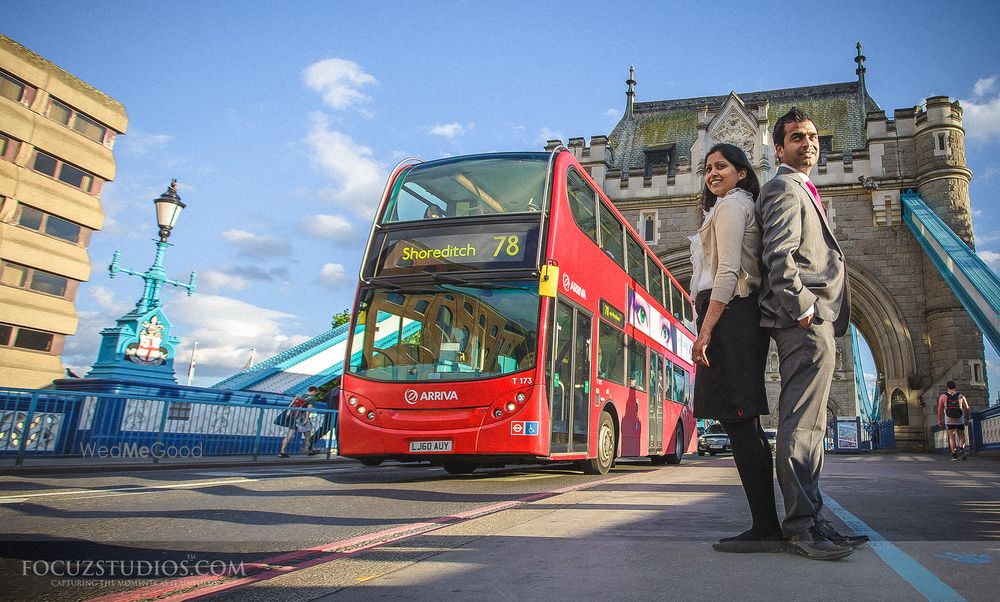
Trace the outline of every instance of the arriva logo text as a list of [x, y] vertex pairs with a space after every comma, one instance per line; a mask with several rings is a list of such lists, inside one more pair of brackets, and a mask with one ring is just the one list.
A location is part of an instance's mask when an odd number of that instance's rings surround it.
[[567, 292], [573, 292], [581, 298], [585, 300], [587, 296], [586, 290], [576, 282], [572, 280], [568, 273], [564, 271], [562, 278], [563, 289]]
[[456, 391], [429, 391], [419, 392], [413, 389], [407, 389], [404, 394], [404, 398], [406, 402], [412, 405], [420, 401], [449, 401], [453, 400], [457, 401], [459, 399]]

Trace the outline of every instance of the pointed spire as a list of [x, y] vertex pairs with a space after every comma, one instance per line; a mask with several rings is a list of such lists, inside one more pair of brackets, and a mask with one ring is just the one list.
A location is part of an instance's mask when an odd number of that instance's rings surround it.
[[634, 65], [630, 65], [629, 74], [630, 72], [629, 79], [625, 82], [628, 86], [627, 95], [627, 99], [625, 117], [629, 119], [633, 118], [633, 109], [635, 93], [635, 86], [637, 82], [635, 81], [634, 76], [635, 70]]
[[856, 71], [859, 83], [858, 90], [860, 105], [861, 129], [862, 135], [866, 137], [867, 107], [867, 94], [865, 80], [865, 76], [866, 68], [864, 64], [866, 58], [862, 53], [862, 45], [860, 41], [856, 43], [857, 55], [854, 60], [858, 64]]

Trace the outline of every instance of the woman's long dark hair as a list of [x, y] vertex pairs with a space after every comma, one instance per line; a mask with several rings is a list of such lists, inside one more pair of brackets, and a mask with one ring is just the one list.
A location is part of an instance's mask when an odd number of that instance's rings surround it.
[[[755, 203], [760, 191], [760, 184], [755, 172], [743, 150], [732, 144], [720, 143], [713, 146], [706, 155], [706, 159], [716, 152], [720, 152], [727, 161], [734, 166], [737, 172], [742, 169], [746, 172], [745, 176], [737, 182], [736, 186], [750, 193]], [[707, 186], [703, 184], [703, 189], [701, 207], [703, 211], [708, 211], [716, 204], [717, 196], [709, 190]]]

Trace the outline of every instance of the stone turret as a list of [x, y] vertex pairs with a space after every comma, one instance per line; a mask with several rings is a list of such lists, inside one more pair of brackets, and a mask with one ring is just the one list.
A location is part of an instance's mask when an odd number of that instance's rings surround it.
[[[966, 164], [965, 133], [962, 124], [962, 110], [958, 102], [942, 96], [927, 98], [924, 108], [917, 108], [914, 118], [914, 140], [916, 163], [916, 188], [921, 197], [935, 212], [970, 248], [974, 248], [969, 189], [972, 174]], [[928, 257], [923, 256], [923, 265], [931, 372], [922, 383], [927, 390], [924, 400], [929, 421], [936, 421], [936, 399], [948, 380], [956, 380], [972, 407], [985, 407], [989, 400], [985, 381], [982, 334]]]

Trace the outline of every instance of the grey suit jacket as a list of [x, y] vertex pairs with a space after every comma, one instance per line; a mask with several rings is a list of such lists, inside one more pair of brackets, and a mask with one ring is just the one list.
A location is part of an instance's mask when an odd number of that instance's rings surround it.
[[850, 298], [843, 252], [827, 222], [821, 214], [805, 184], [787, 167], [781, 166], [775, 177], [762, 186], [755, 213], [763, 235], [762, 282], [759, 297], [761, 312], [761, 326], [784, 328], [796, 326], [799, 317], [815, 304], [815, 317], [833, 323], [835, 335], [840, 336], [846, 332], [850, 317]]

